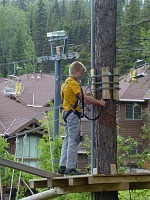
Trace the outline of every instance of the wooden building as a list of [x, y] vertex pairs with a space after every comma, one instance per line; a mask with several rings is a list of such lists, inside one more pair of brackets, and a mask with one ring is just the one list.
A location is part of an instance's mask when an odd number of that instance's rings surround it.
[[[129, 73], [128, 75], [122, 78], [119, 83], [120, 90], [119, 91], [119, 96], [118, 111], [117, 115], [118, 119], [118, 125], [119, 129], [118, 130], [118, 134], [119, 134], [126, 137], [132, 137], [136, 139], [140, 140], [140, 135], [144, 134], [141, 128], [144, 124], [145, 120], [146, 120], [143, 115], [145, 109], [149, 109], [150, 91], [150, 80], [149, 76], [145, 76], [137, 79], [131, 82], [130, 79], [131, 79]], [[142, 69], [141, 67], [139, 70], [138, 68], [138, 72], [139, 74]]]

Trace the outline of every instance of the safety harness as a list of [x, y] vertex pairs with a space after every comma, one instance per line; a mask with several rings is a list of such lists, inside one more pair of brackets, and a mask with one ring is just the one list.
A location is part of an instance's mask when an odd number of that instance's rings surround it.
[[75, 115], [76, 114], [79, 118], [80, 119], [84, 117], [88, 119], [89, 120], [96, 120], [100, 117], [101, 113], [102, 108], [101, 110], [100, 108], [100, 113], [94, 118], [89, 118], [84, 112], [84, 95], [81, 85], [80, 87], [80, 83], [79, 85], [81, 90], [81, 94], [82, 96], [80, 100], [81, 101], [82, 113], [82, 114], [76, 110], [77, 107], [79, 102], [79, 98], [77, 98], [75, 103], [74, 106], [69, 106], [72, 108], [70, 110], [66, 112], [66, 113], [63, 117], [64, 121], [67, 122], [67, 118], [73, 111]]
[[82, 113], [81, 118], [85, 117], [86, 118], [89, 120], [96, 120], [100, 117], [102, 109], [100, 109], [100, 113], [94, 118], [89, 118], [84, 112], [84, 106], [85, 108], [84, 103], [84, 94], [82, 89], [80, 85], [82, 97], [81, 101], [82, 105], [81, 103], [82, 107]]
[[78, 100], [77, 98], [75, 105], [72, 107], [73, 108], [68, 111], [67, 112], [63, 118], [65, 122], [67, 122], [67, 118], [73, 111], [74, 113], [75, 114], [79, 117], [79, 120], [81, 118], [81, 114], [76, 110], [78, 104]]

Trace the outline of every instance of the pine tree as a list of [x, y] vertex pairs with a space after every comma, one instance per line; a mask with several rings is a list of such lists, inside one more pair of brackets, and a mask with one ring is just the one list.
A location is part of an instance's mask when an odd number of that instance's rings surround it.
[[44, 0], [38, 0], [37, 4], [37, 8], [35, 16], [35, 22], [34, 33], [35, 45], [37, 53], [37, 56], [41, 56], [43, 55], [44, 57], [45, 51], [45, 47], [47, 42], [46, 39], [47, 39], [46, 36], [47, 35], [46, 32], [46, 5]]
[[139, 22], [141, 21], [140, 15], [141, 9], [141, 7], [140, 0], [131, 0], [127, 5], [124, 12], [120, 29], [118, 31], [117, 46], [118, 52], [118, 66], [120, 66], [120, 72], [123, 73], [128, 71], [133, 65], [135, 61], [141, 57], [141, 47], [140, 42], [141, 32], [141, 26]]
[[[29, 27], [27, 24], [26, 16], [25, 16], [24, 12], [20, 10], [16, 7], [10, 5], [6, 5], [4, 6], [0, 6], [0, 14], [1, 12], [0, 19], [0, 27], [1, 25], [0, 34], [0, 57], [1, 63], [7, 63], [15, 62], [19, 60], [24, 60], [22, 59], [29, 58], [31, 57], [28, 53], [28, 57], [25, 55], [25, 51], [27, 51], [26, 47], [26, 42], [30, 37], [30, 41], [32, 41], [30, 34]], [[10, 65], [5, 65], [4, 70], [3, 68], [2, 73], [5, 77], [6, 76], [13, 73], [13, 63], [12, 65], [9, 69], [8, 66]], [[28, 47], [30, 48], [33, 53], [34, 51], [34, 47], [32, 42], [31, 47], [29, 43]]]
[[[96, 81], [97, 83], [97, 90], [96, 94], [98, 99], [102, 99], [102, 92], [100, 82], [102, 82], [102, 76], [101, 78], [102, 70], [108, 67], [112, 75], [116, 64], [116, 24], [117, 4], [117, 0], [96, 0], [95, 7], [95, 65], [97, 72], [98, 77]], [[111, 99], [107, 98], [106, 103], [106, 108], [101, 110], [101, 115], [99, 119], [95, 121], [94, 134], [94, 165], [98, 170], [98, 174], [106, 174], [106, 175], [110, 174], [110, 164], [117, 164], [117, 141], [116, 118], [116, 103], [113, 99], [112, 91], [110, 89], [110, 98]], [[94, 200], [118, 200], [118, 191], [113, 191], [111, 192], [104, 192], [94, 193]], [[101, 108], [98, 107], [95, 110], [98, 114]], [[112, 78], [109, 79], [113, 82]], [[107, 112], [109, 109], [109, 113]]]
[[141, 16], [143, 24], [142, 22], [142, 28], [143, 28], [148, 31], [150, 28], [150, 1], [149, 0], [145, 0], [144, 3], [143, 8], [141, 12]]

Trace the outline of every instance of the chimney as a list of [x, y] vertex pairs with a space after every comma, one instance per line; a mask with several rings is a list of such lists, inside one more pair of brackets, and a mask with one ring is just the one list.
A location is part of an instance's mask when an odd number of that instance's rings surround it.
[[34, 69], [32, 76], [31, 74], [31, 79], [36, 79], [36, 73]]
[[40, 76], [42, 79], [42, 70], [40, 70]]
[[40, 69], [40, 72], [37, 77], [37, 79], [41, 79], [42, 77], [42, 71]]

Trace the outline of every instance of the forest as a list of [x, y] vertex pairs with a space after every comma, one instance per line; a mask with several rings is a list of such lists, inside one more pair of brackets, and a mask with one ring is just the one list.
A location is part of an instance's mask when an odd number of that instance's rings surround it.
[[[90, 70], [90, 63], [91, 53], [90, 49], [91, 37], [91, 0], [34, 0], [30, 1], [26, 0], [1, 0], [0, 5], [0, 77], [8, 77], [8, 75], [13, 74], [15, 68], [15, 73], [19, 75], [41, 70], [45, 73], [54, 73], [54, 62], [50, 61], [39, 63], [37, 61], [37, 57], [42, 56], [50, 56], [50, 45], [47, 36], [47, 32], [50, 32], [64, 30], [69, 38], [68, 41], [68, 51], [71, 50], [78, 52], [80, 56], [78, 60], [82, 61]], [[141, 59], [146, 62], [150, 62], [150, 19], [149, 15], [150, 5], [150, 0], [118, 0], [117, 5], [117, 18], [116, 37], [117, 43], [116, 56], [117, 60], [116, 64], [120, 69], [120, 75], [130, 71], [129, 70], [134, 64], [137, 59]], [[61, 65], [62, 67], [62, 71], [66, 69], [64, 67], [71, 61], [62, 61]]]

